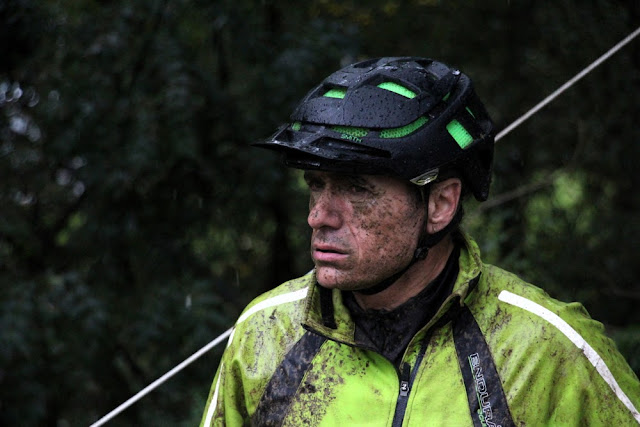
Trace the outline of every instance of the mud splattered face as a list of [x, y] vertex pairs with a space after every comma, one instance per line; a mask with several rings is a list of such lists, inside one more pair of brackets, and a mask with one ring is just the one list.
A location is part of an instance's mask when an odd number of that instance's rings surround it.
[[356, 290], [371, 287], [405, 267], [410, 261], [416, 246], [425, 211], [422, 205], [407, 183], [392, 177], [366, 175], [348, 175], [314, 171], [306, 171], [305, 179], [310, 191], [308, 223], [312, 229], [311, 255], [315, 265], [318, 284], [329, 289]]

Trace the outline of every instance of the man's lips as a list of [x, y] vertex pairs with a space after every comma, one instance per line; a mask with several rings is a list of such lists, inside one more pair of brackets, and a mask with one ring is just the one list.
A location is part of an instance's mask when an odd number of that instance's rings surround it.
[[312, 246], [312, 256], [315, 262], [334, 262], [339, 261], [344, 259], [348, 256], [348, 252], [341, 248], [329, 245], [320, 244], [316, 244]]

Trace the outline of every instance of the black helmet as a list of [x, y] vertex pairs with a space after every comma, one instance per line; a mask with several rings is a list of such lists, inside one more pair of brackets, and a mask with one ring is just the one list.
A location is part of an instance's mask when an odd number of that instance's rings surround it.
[[288, 166], [304, 169], [315, 169], [342, 172], [399, 176], [418, 185], [424, 185], [434, 180], [445, 170], [454, 170], [478, 200], [486, 200], [489, 190], [494, 141], [493, 124], [477, 95], [468, 76], [440, 62], [425, 58], [407, 57], [387, 57], [360, 62], [346, 67], [332, 74], [307, 94], [291, 116], [292, 123], [283, 126], [269, 139], [254, 145], [281, 151]]

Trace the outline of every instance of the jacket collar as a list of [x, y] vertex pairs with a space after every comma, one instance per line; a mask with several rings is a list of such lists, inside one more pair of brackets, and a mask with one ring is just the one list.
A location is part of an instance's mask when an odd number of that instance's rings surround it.
[[[317, 285], [315, 271], [308, 276], [309, 293], [306, 298], [304, 327], [336, 341], [355, 346], [354, 338], [355, 330], [355, 325], [342, 299], [342, 292], [338, 290], [329, 290]], [[482, 266], [478, 245], [468, 234], [461, 232], [453, 236], [461, 246], [459, 258], [459, 272], [451, 294], [446, 299], [434, 317], [426, 326], [428, 328], [441, 318], [457, 300], [461, 306], [469, 302], [471, 292], [476, 284], [481, 272]]]

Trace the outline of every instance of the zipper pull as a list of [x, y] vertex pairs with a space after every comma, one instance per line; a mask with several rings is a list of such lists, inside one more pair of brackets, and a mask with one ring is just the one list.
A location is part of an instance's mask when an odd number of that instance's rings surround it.
[[401, 381], [400, 386], [400, 396], [406, 397], [409, 393], [409, 382], [407, 381]]
[[408, 396], [410, 389], [410, 382], [409, 384], [411, 368], [409, 364], [405, 362], [402, 367], [400, 374], [401, 378], [400, 385], [400, 396], [404, 397]]

